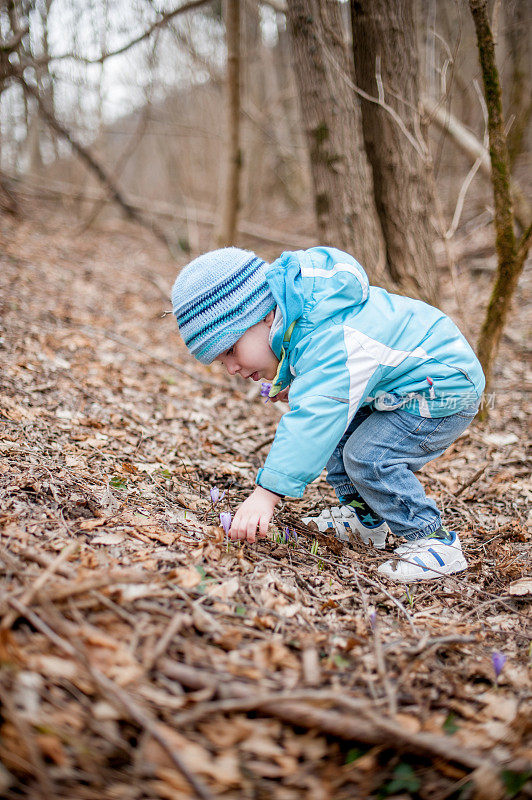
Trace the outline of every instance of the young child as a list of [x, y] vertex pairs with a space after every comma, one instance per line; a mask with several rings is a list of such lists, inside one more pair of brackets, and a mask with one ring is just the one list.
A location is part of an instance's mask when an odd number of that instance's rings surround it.
[[456, 325], [442, 312], [422, 302], [370, 286], [364, 270], [352, 256], [331, 247], [315, 247], [305, 251], [286, 252], [269, 265], [253, 253], [236, 248], [216, 250], [196, 258], [179, 273], [172, 291], [173, 310], [182, 336], [191, 354], [204, 364], [220, 361], [231, 375], [272, 382], [271, 400], [288, 397], [290, 410], [281, 417], [269, 455], [257, 476], [255, 489], [234, 514], [230, 537], [255, 542], [256, 532], [265, 537], [275, 507], [283, 496], [301, 497], [307, 484], [317, 478], [324, 467], [341, 505], [305, 521], [345, 539], [347, 532], [359, 534], [365, 543], [383, 548], [388, 530], [407, 539], [378, 570], [392, 581], [410, 582], [460, 572], [468, 567], [457, 535], [444, 529], [436, 503], [428, 497], [414, 473], [440, 454], [468, 427], [476, 413], [485, 382], [479, 361]]

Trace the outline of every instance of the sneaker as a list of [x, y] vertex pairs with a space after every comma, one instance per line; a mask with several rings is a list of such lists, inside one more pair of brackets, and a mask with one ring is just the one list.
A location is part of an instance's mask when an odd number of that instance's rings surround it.
[[456, 533], [450, 531], [446, 538], [437, 538], [429, 536], [400, 545], [394, 552], [396, 557], [380, 565], [377, 571], [382, 575], [397, 582], [408, 583], [423, 580], [435, 579], [446, 575], [461, 572], [467, 568], [467, 562], [463, 554], [460, 541]]
[[319, 516], [302, 518], [303, 523], [315, 528], [321, 532], [331, 532], [342, 542], [350, 543], [356, 533], [366, 545], [372, 544], [376, 549], [384, 549], [386, 542], [386, 537], [389, 530], [388, 525], [382, 521], [377, 525], [370, 527], [363, 524], [352, 507], [345, 505], [323, 510]]

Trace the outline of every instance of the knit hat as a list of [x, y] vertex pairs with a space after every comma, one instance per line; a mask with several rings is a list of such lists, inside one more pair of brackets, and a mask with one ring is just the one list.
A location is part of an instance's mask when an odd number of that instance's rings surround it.
[[266, 263], [252, 252], [232, 247], [209, 252], [193, 260], [179, 273], [172, 290], [172, 305], [182, 337], [191, 354], [202, 363], [209, 364], [219, 355], [230, 348], [248, 329], [266, 316], [276, 305], [265, 275]]

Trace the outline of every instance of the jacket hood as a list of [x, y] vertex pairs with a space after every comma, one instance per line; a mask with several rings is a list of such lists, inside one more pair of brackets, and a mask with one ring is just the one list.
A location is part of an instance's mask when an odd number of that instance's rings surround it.
[[271, 346], [278, 359], [282, 354], [283, 340], [289, 327], [303, 319], [314, 327], [347, 309], [353, 310], [356, 306], [364, 304], [369, 294], [369, 283], [365, 271], [352, 256], [338, 249], [320, 246], [306, 250], [284, 252], [266, 270], [266, 276], [276, 303], [282, 315], [282, 324], [274, 330], [271, 339]]

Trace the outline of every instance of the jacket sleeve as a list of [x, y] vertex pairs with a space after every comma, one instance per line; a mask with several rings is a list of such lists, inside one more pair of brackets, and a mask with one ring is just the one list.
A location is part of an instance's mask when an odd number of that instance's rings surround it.
[[290, 409], [279, 422], [274, 441], [264, 466], [257, 475], [257, 484], [276, 493], [293, 497], [301, 497], [307, 484], [317, 478], [329, 459], [352, 418], [374, 385], [379, 363], [361, 349], [357, 352], [349, 353], [341, 325], [332, 325], [322, 332], [314, 331], [305, 337], [296, 347], [291, 357], [291, 363], [296, 376], [291, 386], [289, 395]]

